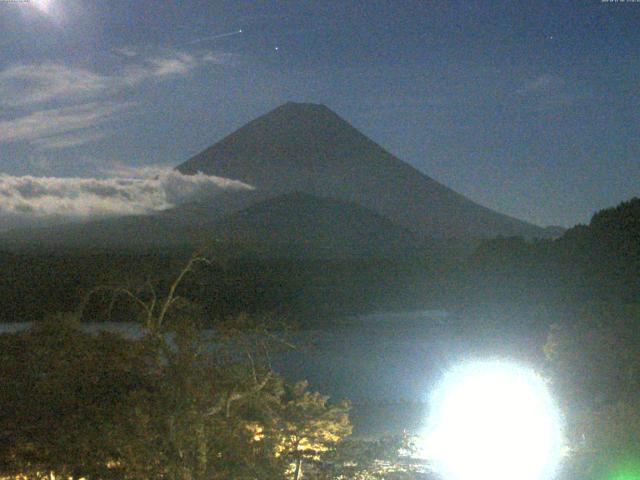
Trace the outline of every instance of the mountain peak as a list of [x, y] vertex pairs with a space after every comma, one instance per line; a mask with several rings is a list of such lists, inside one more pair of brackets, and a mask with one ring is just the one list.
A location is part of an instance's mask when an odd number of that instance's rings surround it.
[[383, 149], [326, 106], [318, 104], [288, 102], [257, 118], [177, 167], [184, 174], [204, 173], [238, 180], [251, 185], [267, 196], [275, 196], [294, 191], [354, 203], [390, 219], [397, 224], [424, 235], [439, 237], [456, 237], [509, 235], [544, 236], [543, 229], [492, 211], [473, 202], [427, 176]]
[[351, 126], [347, 122], [324, 104], [305, 103], [295, 102], [288, 102], [279, 106], [249, 123], [247, 126], [256, 126], [260, 125], [275, 128], [284, 127], [289, 130], [295, 129], [300, 131], [301, 127], [307, 128], [312, 125], [317, 129], [324, 125], [326, 126], [339, 124], [342, 128]]
[[323, 104], [319, 104], [304, 102], [297, 102], [289, 101], [277, 107], [273, 111], [281, 110], [300, 111], [310, 112], [313, 111], [331, 111], [327, 106]]

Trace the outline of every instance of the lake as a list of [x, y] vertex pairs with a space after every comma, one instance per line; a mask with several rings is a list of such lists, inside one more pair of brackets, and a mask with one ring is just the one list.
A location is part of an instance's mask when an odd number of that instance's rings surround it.
[[[545, 328], [523, 328], [521, 323], [513, 324], [507, 312], [500, 317], [474, 319], [473, 328], [460, 328], [465, 323], [442, 311], [426, 310], [422, 311], [377, 314], [355, 317], [329, 331], [306, 330], [295, 334], [293, 342], [304, 346], [301, 351], [293, 351], [277, 354], [273, 361], [275, 369], [292, 381], [307, 379], [311, 388], [329, 395], [334, 399], [349, 399], [360, 408], [360, 414], [367, 416], [362, 410], [381, 404], [391, 405], [401, 401], [417, 404], [426, 402], [434, 385], [442, 374], [453, 365], [473, 359], [498, 358], [513, 360], [536, 367], [543, 362], [541, 348], [544, 342]], [[140, 328], [133, 324], [86, 324], [87, 331], [111, 330], [132, 336], [140, 335]], [[0, 324], [0, 333], [28, 328], [29, 324]], [[415, 419], [401, 419], [394, 422], [416, 423]]]

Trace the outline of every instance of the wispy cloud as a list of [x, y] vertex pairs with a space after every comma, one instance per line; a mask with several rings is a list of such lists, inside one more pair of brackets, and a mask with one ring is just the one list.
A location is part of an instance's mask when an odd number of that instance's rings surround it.
[[0, 121], [0, 142], [19, 141], [25, 141], [42, 142], [44, 138], [85, 129], [102, 123], [108, 120], [114, 115], [130, 108], [135, 104], [131, 102], [91, 102], [67, 107], [41, 110], [11, 119]]
[[186, 42], [182, 44], [184, 46], [197, 44], [210, 41], [228, 37], [239, 35], [243, 33], [243, 29], [240, 29], [235, 31], [231, 32], [210, 35], [199, 38]]
[[530, 94], [551, 93], [564, 85], [564, 80], [558, 76], [550, 74], [543, 74], [536, 77], [526, 80], [518, 91], [518, 93], [525, 94]]
[[140, 51], [137, 49], [133, 47], [128, 46], [125, 46], [121, 47], [113, 48], [112, 51], [114, 53], [128, 58], [132, 58], [137, 56], [140, 55]]
[[[42, 104], [54, 101], [63, 102], [74, 102], [78, 100], [112, 94], [137, 86], [146, 81], [176, 75], [185, 75], [202, 65], [214, 63], [223, 63], [228, 56], [207, 52], [195, 54], [172, 50], [147, 56], [124, 66], [117, 72], [109, 75], [99, 73], [80, 67], [72, 67], [56, 63], [38, 64], [24, 64], [14, 65], [0, 71], [0, 104], [11, 106], [22, 106]], [[133, 56], [135, 51], [129, 48], [127, 56]]]
[[9, 106], [18, 106], [44, 103], [58, 99], [76, 99], [94, 96], [101, 94], [108, 90], [113, 82], [111, 77], [101, 75], [82, 68], [71, 68], [63, 65], [51, 64], [26, 65], [22, 64], [9, 67], [0, 72], [0, 103]]
[[184, 175], [170, 168], [158, 167], [149, 167], [142, 169], [129, 169], [122, 167], [121, 174], [128, 173], [127, 177], [117, 176], [109, 178], [73, 178], [0, 175], [0, 223], [11, 224], [27, 224], [45, 220], [80, 219], [149, 213], [162, 210], [193, 199], [227, 190], [242, 190], [253, 189], [249, 185], [229, 179], [201, 174], [193, 175]]
[[522, 81], [514, 96], [519, 101], [524, 101], [528, 108], [534, 111], [549, 111], [567, 108], [581, 102], [594, 101], [594, 96], [590, 86], [586, 82], [581, 82], [575, 78], [563, 77], [556, 74], [546, 73]]
[[35, 139], [32, 143], [41, 150], [56, 150], [74, 147], [83, 145], [104, 139], [107, 135], [106, 133], [98, 131], [88, 130], [82, 130], [80, 131], [69, 134], [56, 135], [48, 137]]
[[170, 75], [180, 75], [185, 74], [196, 67], [198, 61], [192, 56], [187, 54], [179, 55], [167, 58], [158, 58], [150, 60], [149, 64], [150, 68], [149, 72], [152, 76], [156, 76], [160, 77]]
[[120, 99], [129, 91], [147, 82], [183, 76], [206, 64], [225, 63], [229, 56], [208, 51], [194, 53], [172, 50], [141, 54], [135, 49], [129, 48], [118, 51], [128, 60], [121, 68], [113, 73], [103, 74], [85, 68], [54, 63], [11, 65], [0, 72], [0, 106], [8, 106], [11, 117], [0, 118], [0, 142], [26, 141], [41, 149], [62, 149], [81, 145], [104, 138], [104, 133], [90, 132], [86, 130], [104, 122], [134, 106], [134, 102], [114, 101], [114, 97]]

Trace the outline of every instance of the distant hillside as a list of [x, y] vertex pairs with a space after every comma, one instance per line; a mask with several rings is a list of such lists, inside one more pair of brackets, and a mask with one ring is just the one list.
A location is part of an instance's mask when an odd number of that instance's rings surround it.
[[565, 227], [553, 225], [551, 226], [544, 227], [547, 237], [552, 239], [561, 237], [567, 230], [567, 228]]
[[50, 249], [72, 250], [77, 249], [91, 249], [95, 250], [118, 249], [132, 250], [160, 248], [194, 244], [196, 238], [201, 230], [198, 224], [187, 226], [175, 218], [164, 218], [159, 215], [136, 215], [114, 218], [59, 224], [55, 226], [23, 228], [0, 233], [0, 250], [20, 251], [25, 250], [40, 251]]
[[245, 209], [225, 217], [214, 225], [213, 230], [218, 238], [222, 238], [230, 242], [247, 242], [271, 247], [272, 252], [280, 251], [280, 255], [289, 256], [293, 254], [307, 258], [335, 258], [349, 256], [385, 255], [403, 253], [423, 247], [424, 243], [410, 231], [394, 224], [386, 218], [357, 205], [344, 201], [315, 197], [297, 191], [259, 202]]
[[640, 198], [634, 198], [613, 208], [604, 209], [594, 214], [588, 226], [578, 226], [569, 230], [559, 239], [553, 243], [552, 251], [558, 262], [562, 262], [569, 273], [578, 284], [583, 284], [599, 296], [605, 298], [620, 298], [630, 302], [640, 303]]
[[640, 198], [634, 198], [615, 207], [602, 210], [594, 214], [589, 225], [579, 225], [568, 230], [560, 237], [554, 240], [527, 242], [520, 238], [504, 238], [485, 241], [469, 260], [465, 273], [468, 291], [473, 291], [478, 298], [490, 301], [498, 295], [525, 301], [534, 301], [538, 298], [555, 299], [563, 302], [571, 299], [583, 301], [599, 300], [640, 303]]
[[407, 229], [396, 225], [386, 218], [357, 205], [344, 201], [315, 197], [298, 191], [267, 199], [256, 191], [217, 195], [207, 200], [188, 204], [156, 214], [115, 218], [4, 232], [0, 237], [0, 248], [11, 250], [38, 250], [43, 248], [71, 250], [76, 249], [91, 250], [145, 250], [157, 248], [175, 247], [195, 249], [215, 241], [234, 249], [239, 253], [248, 250], [269, 257], [336, 258], [404, 254], [426, 248], [426, 242]]
[[287, 103], [256, 119], [177, 167], [182, 173], [193, 174], [200, 172], [243, 181], [272, 196], [295, 191], [352, 202], [387, 217], [392, 221], [424, 236], [445, 238], [458, 237], [491, 237], [499, 235], [521, 235], [529, 237], [548, 237], [544, 229], [493, 211], [477, 204], [430, 178], [388, 152], [361, 133], [325, 106], [310, 104]]

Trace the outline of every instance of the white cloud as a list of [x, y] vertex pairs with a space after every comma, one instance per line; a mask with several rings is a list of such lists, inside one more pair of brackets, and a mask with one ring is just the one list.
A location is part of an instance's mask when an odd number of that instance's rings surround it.
[[107, 136], [105, 133], [91, 130], [80, 130], [80, 131], [68, 134], [56, 135], [33, 140], [33, 144], [42, 150], [55, 150], [69, 148], [83, 145], [101, 140]]
[[118, 173], [122, 174], [129, 173], [127, 177], [95, 178], [14, 176], [0, 174], [0, 224], [9, 225], [26, 224], [46, 220], [79, 219], [138, 214], [146, 214], [172, 207], [181, 203], [228, 190], [244, 190], [253, 188], [241, 182], [219, 177], [201, 174], [193, 175], [184, 175], [172, 169], [159, 167], [149, 167], [136, 170], [123, 167]]
[[[118, 92], [138, 85], [146, 81], [174, 75], [184, 75], [201, 66], [212, 63], [223, 63], [227, 55], [219, 55], [209, 52], [194, 54], [172, 50], [148, 56], [136, 62], [127, 64], [113, 74], [105, 75], [84, 68], [67, 66], [55, 63], [14, 65], [0, 71], [0, 104], [16, 107], [41, 104], [54, 101], [63, 102], [75, 102], [79, 99], [93, 98]], [[129, 59], [134, 54], [134, 50], [129, 49], [120, 51], [126, 51]]]
[[82, 68], [72, 68], [58, 64], [47, 63], [35, 65], [14, 65], [0, 72], [0, 103], [10, 106], [16, 106], [43, 103], [56, 99], [65, 98], [84, 98], [97, 95], [106, 91], [112, 82], [110, 77], [101, 75]]
[[119, 47], [112, 49], [113, 53], [129, 58], [135, 57], [139, 55], [140, 54], [139, 50], [133, 47], [127, 46], [123, 46], [125, 47]]
[[[0, 105], [12, 107], [15, 117], [0, 119], [0, 142], [28, 141], [41, 149], [61, 149], [84, 144], [99, 139], [103, 134], [89, 134], [80, 130], [92, 127], [133, 106], [132, 102], [107, 100], [116, 95], [120, 98], [130, 90], [146, 82], [184, 75], [206, 64], [227, 62], [229, 55], [220, 55], [207, 51], [195, 54], [174, 50], [167, 50], [142, 57], [134, 49], [120, 49], [119, 53], [127, 58], [128, 63], [112, 74], [106, 75], [85, 68], [73, 67], [55, 63], [12, 65], [0, 71]], [[61, 135], [66, 134], [65, 138], [44, 138]], [[15, 115], [19, 108], [23, 113]]]
[[100, 124], [108, 120], [115, 114], [130, 108], [135, 104], [131, 102], [91, 102], [73, 106], [36, 111], [26, 115], [8, 120], [0, 121], [0, 142], [21, 141], [42, 141], [43, 138], [80, 130]]
[[194, 68], [199, 62], [191, 55], [183, 53], [167, 57], [150, 59], [149, 64], [151, 68], [150, 73], [155, 76], [161, 76], [181, 74], [185, 74]]

